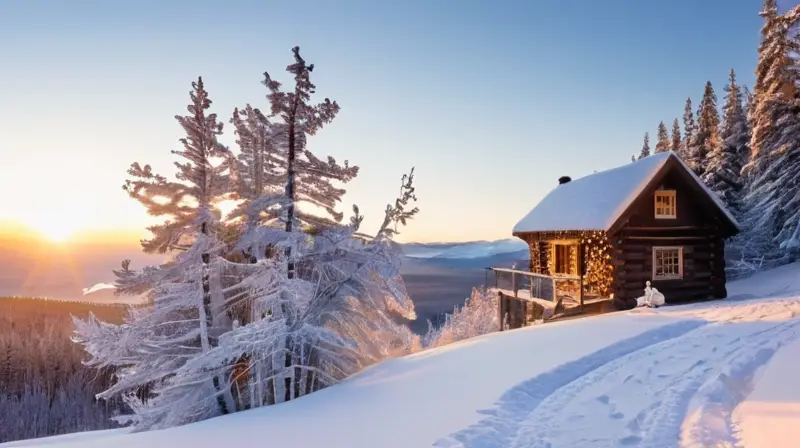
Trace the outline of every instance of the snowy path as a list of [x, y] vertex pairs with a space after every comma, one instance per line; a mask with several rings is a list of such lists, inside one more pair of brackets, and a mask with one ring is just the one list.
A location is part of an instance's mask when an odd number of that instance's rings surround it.
[[696, 318], [655, 329], [618, 343], [529, 380], [508, 391], [501, 399], [499, 408], [482, 412], [491, 416], [476, 424], [439, 441], [435, 446], [477, 448], [514, 447], [667, 447], [682, 446], [686, 447], [731, 446], [736, 444], [730, 414], [752, 389], [752, 377], [759, 367], [765, 365], [779, 348], [795, 339], [800, 332], [800, 320], [794, 319], [800, 309], [799, 301], [793, 300], [767, 307], [757, 302], [744, 302], [726, 309], [697, 307], [691, 314]]

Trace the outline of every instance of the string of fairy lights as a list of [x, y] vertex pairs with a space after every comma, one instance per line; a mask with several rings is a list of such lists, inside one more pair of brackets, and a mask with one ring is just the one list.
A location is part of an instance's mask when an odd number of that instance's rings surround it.
[[[580, 243], [584, 248], [584, 260], [586, 268], [584, 279], [584, 288], [587, 293], [609, 298], [612, 291], [614, 267], [612, 261], [612, 250], [604, 231], [555, 231], [547, 233], [547, 240], [566, 240]], [[541, 252], [542, 248], [537, 241], [531, 241], [531, 269], [550, 275], [555, 269], [555, 261], [552, 255], [547, 256], [548, 263], [543, 270], [541, 263]], [[569, 258], [568, 262], [577, 272], [577, 248], [568, 251]], [[543, 250], [550, 251], [549, 247]]]

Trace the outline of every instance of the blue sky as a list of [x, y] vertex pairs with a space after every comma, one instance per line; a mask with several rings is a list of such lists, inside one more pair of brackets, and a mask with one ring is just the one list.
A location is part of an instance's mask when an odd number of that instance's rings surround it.
[[[320, 94], [340, 101], [342, 114], [309, 144], [311, 150], [362, 166], [362, 174], [350, 186], [345, 208], [355, 201], [367, 215], [367, 228], [376, 226], [385, 203], [395, 197], [400, 175], [416, 165], [420, 215], [401, 236], [406, 241], [489, 239], [508, 237], [514, 224], [564, 175], [577, 177], [624, 163], [640, 150], [645, 130], [654, 136], [657, 124], [681, 116], [687, 95], [698, 101], [705, 82], [711, 80], [720, 96], [730, 68], [735, 68], [741, 82], [752, 84], [761, 19], [757, 15], [762, 1], [696, 0], [454, 1], [196, 1], [2, 0], [0, 4], [0, 54], [5, 62], [0, 70], [0, 149], [4, 175], [0, 177], [0, 220], [13, 219], [45, 231], [56, 225], [87, 231], [141, 229], [149, 219], [120, 189], [131, 161], [150, 163], [160, 172], [172, 175], [171, 151], [182, 133], [172, 116], [184, 113], [191, 81], [203, 75], [217, 113], [227, 121], [235, 105], [265, 106], [261, 72], [267, 70], [282, 80], [294, 45], [299, 45], [306, 60], [317, 65], [312, 77]], [[223, 142], [234, 143], [229, 125]], [[782, 1], [782, 10], [794, 4]]]

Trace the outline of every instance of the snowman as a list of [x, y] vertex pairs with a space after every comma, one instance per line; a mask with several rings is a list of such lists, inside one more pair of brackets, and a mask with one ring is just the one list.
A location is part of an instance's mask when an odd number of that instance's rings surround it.
[[651, 282], [647, 280], [646, 285], [644, 292], [645, 292], [644, 296], [637, 298], [637, 306], [645, 306], [653, 308], [657, 308], [665, 304], [665, 298], [663, 294], [659, 292], [656, 288], [651, 287]]

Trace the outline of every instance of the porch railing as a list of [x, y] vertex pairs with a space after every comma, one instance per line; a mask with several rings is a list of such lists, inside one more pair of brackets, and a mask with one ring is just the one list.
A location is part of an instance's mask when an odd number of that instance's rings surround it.
[[576, 301], [582, 301], [582, 277], [575, 275], [547, 275], [512, 269], [502, 268], [492, 268], [494, 274], [495, 288], [510, 291], [515, 298], [526, 299], [530, 298], [552, 302], [556, 302], [559, 296], [566, 293], [572, 295]]

